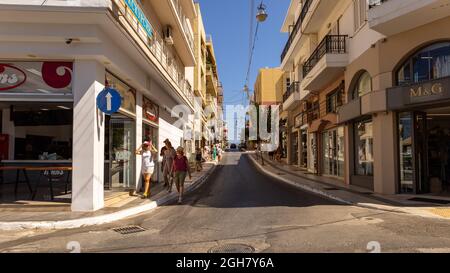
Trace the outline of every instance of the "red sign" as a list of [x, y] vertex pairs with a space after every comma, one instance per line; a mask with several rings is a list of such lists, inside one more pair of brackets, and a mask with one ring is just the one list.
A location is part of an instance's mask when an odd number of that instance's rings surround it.
[[158, 123], [159, 114], [159, 110], [158, 106], [148, 99], [144, 97], [144, 105], [143, 110], [144, 118], [145, 118], [150, 121], [157, 123]]
[[18, 68], [11, 65], [5, 64], [0, 63], [0, 91], [4, 91], [16, 88], [26, 82], [27, 77], [25, 72]]

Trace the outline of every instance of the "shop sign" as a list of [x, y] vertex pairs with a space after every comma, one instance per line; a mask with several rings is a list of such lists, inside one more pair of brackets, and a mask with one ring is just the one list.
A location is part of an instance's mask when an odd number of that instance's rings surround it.
[[0, 64], [0, 91], [4, 91], [16, 88], [26, 82], [27, 77], [25, 72], [18, 68], [11, 65], [5, 64]]
[[388, 96], [388, 110], [400, 110], [409, 106], [418, 104], [427, 103], [440, 102], [441, 100], [445, 100], [450, 99], [450, 77], [434, 80], [424, 83], [407, 86], [395, 87], [387, 90]]
[[143, 99], [143, 118], [152, 122], [157, 123], [158, 123], [159, 117], [159, 109], [158, 105], [157, 105], [150, 100], [145, 97]]
[[439, 95], [443, 93], [443, 87], [441, 83], [435, 83], [430, 86], [424, 85], [416, 87], [412, 87], [410, 90], [410, 97], [413, 98], [424, 97], [436, 95]]
[[125, 0], [126, 5], [127, 5], [134, 15], [149, 37], [152, 37], [153, 35], [152, 29], [150, 24], [147, 18], [141, 9], [135, 1], [136, 0]]
[[58, 62], [48, 61], [46, 62], [20, 62], [0, 63], [0, 92], [19, 94], [39, 94], [43, 95], [48, 94], [68, 94], [72, 93], [71, 86], [72, 82], [73, 64], [72, 62]]

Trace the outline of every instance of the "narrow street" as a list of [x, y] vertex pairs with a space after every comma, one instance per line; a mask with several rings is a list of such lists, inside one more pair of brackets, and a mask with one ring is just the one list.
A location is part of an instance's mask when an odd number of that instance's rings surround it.
[[[0, 240], [0, 252], [70, 252], [70, 246], [79, 244], [81, 252], [194, 252], [205, 253], [214, 247], [230, 244], [242, 244], [250, 246], [257, 252], [369, 252], [378, 248], [378, 242], [381, 252], [448, 252], [450, 243], [450, 228], [448, 222], [342, 205], [296, 189], [258, 173], [245, 154], [237, 153], [226, 153], [222, 163], [202, 187], [186, 196], [183, 205], [171, 204], [142, 215], [113, 224], [81, 229], [47, 232], [29, 232], [25, 235], [4, 232]], [[138, 224], [146, 231], [125, 235], [112, 231], [113, 228]]]

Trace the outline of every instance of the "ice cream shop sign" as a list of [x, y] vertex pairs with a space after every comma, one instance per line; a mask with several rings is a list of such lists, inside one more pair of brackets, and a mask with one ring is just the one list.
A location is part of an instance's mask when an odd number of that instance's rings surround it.
[[0, 62], [0, 93], [12, 93], [21, 94], [26, 93], [49, 94], [71, 94], [73, 63], [71, 62], [58, 62], [48, 61], [46, 62], [16, 62], [6, 63]]

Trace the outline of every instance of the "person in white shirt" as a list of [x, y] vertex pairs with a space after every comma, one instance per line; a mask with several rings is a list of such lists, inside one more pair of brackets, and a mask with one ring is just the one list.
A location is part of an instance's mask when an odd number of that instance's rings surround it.
[[154, 159], [155, 159], [158, 152], [156, 148], [154, 146], [151, 141], [146, 141], [136, 150], [136, 154], [142, 156], [142, 174], [144, 178], [145, 184], [145, 190], [143, 195], [142, 198], [145, 199], [149, 197], [151, 192], [150, 191], [150, 186], [151, 178], [154, 172], [154, 166], [155, 168]]

